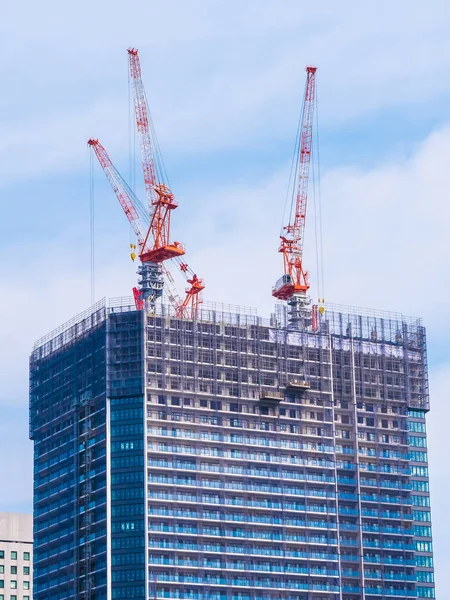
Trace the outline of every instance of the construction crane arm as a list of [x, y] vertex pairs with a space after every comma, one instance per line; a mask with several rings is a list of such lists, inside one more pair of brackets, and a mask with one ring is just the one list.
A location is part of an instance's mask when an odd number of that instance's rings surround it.
[[150, 215], [156, 200], [155, 193], [155, 187], [157, 183], [157, 179], [155, 161], [155, 146], [150, 131], [150, 117], [142, 77], [139, 54], [137, 49], [129, 47], [128, 51], [130, 74], [133, 96], [136, 123], [139, 139], [142, 164], [146, 194]]
[[116, 196], [136, 235], [140, 248], [144, 247], [145, 233], [146, 229], [143, 224], [140, 216], [136, 207], [138, 201], [134, 194], [113, 164], [105, 149], [97, 139], [90, 139], [87, 144], [93, 149], [104, 172]]
[[197, 315], [199, 307], [202, 302], [200, 293], [204, 290], [205, 286], [203, 279], [198, 278], [188, 264], [177, 258], [176, 260], [189, 285], [185, 290], [185, 298], [179, 305], [176, 315], [181, 318], [193, 318]]

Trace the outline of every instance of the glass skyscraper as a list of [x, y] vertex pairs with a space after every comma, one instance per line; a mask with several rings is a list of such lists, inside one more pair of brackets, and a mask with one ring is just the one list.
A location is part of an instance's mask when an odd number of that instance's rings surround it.
[[433, 561], [426, 439], [426, 414], [429, 409], [425, 331], [419, 319], [329, 305], [315, 332], [291, 330], [282, 307], [267, 320], [247, 310], [221, 307], [204, 308], [196, 321], [175, 319], [163, 305], [157, 315], [146, 315], [124, 299], [99, 304], [36, 343], [30, 359], [30, 436], [34, 441], [34, 600], [84, 599], [88, 600], [176, 598], [207, 600], [360, 600], [434, 598]]

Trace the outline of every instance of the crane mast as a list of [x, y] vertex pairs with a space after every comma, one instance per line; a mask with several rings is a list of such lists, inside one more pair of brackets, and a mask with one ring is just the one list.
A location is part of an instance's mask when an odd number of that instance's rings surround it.
[[290, 307], [290, 322], [305, 325], [308, 320], [310, 299], [307, 295], [309, 287], [308, 274], [303, 265], [303, 251], [307, 204], [310, 163], [311, 163], [313, 122], [316, 90], [316, 67], [309, 66], [305, 68], [307, 74], [300, 129], [300, 136], [296, 161], [297, 176], [291, 213], [288, 224], [283, 227], [284, 231], [280, 237], [281, 241], [278, 251], [283, 254], [284, 274], [277, 282], [272, 291], [272, 295], [277, 299], [287, 301]]

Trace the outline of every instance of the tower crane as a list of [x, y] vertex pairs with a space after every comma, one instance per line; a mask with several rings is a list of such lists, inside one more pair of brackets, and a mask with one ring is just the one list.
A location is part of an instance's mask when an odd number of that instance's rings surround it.
[[[170, 229], [170, 211], [177, 207], [172, 193], [164, 179], [164, 171], [156, 137], [153, 129], [144, 86], [142, 76], [139, 53], [136, 48], [128, 48], [129, 66], [137, 131], [139, 138], [141, 157], [147, 202], [151, 221], [154, 225], [152, 231], [156, 243], [163, 244], [168, 237]], [[178, 316], [188, 316], [192, 318], [196, 313], [201, 302], [199, 293], [205, 288], [203, 280], [199, 279], [186, 263], [180, 261], [181, 253], [168, 258], [176, 258], [182, 272], [186, 275], [189, 286], [186, 290], [186, 294], [177, 311]], [[170, 290], [172, 281], [167, 277]], [[166, 239], [163, 235], [165, 230], [168, 234]]]
[[[156, 299], [162, 296], [165, 275], [169, 282], [169, 299], [174, 307], [177, 316], [181, 318], [193, 318], [196, 314], [198, 307], [201, 302], [199, 295], [204, 288], [203, 281], [196, 276], [186, 263], [180, 261], [180, 257], [185, 253], [183, 245], [178, 242], [168, 243], [170, 221], [168, 222], [166, 244], [161, 245], [161, 238], [153, 236], [154, 221], [158, 218], [155, 210], [150, 217], [147, 207], [144, 207], [113, 164], [106, 150], [97, 139], [89, 139], [88, 144], [93, 149], [104, 172], [136, 235], [139, 249], [139, 257], [141, 264], [137, 270], [140, 277], [139, 288], [134, 288], [133, 292], [137, 309], [142, 309], [146, 307], [148, 311], [154, 312]], [[185, 275], [190, 286], [183, 301], [176, 291], [173, 279], [168, 269], [163, 263], [171, 258], [175, 258], [179, 261], [180, 269]]]
[[[203, 280], [199, 279], [181, 258], [186, 253], [183, 244], [170, 241], [171, 213], [178, 205], [165, 179], [156, 136], [153, 130], [142, 78], [138, 49], [130, 48], [128, 53], [137, 129], [139, 138], [147, 204], [145, 209], [113, 165], [102, 145], [94, 138], [87, 142], [93, 149], [136, 234], [139, 248], [138, 254], [141, 263], [137, 271], [140, 277], [139, 288], [133, 290], [137, 309], [145, 308], [154, 313], [156, 300], [162, 296], [165, 280], [167, 285], [169, 299], [175, 307], [177, 316], [194, 318], [201, 302], [200, 293], [205, 287]], [[186, 278], [188, 285], [185, 298], [181, 300], [175, 288], [170, 272], [165, 264], [169, 259], [176, 259], [182, 272]]]
[[316, 88], [316, 67], [308, 66], [306, 70], [307, 75], [300, 127], [297, 154], [295, 158], [296, 180], [296, 187], [294, 187], [288, 224], [283, 227], [279, 252], [283, 254], [284, 274], [276, 283], [271, 293], [277, 299], [287, 301], [290, 307], [290, 320], [292, 324], [305, 326], [309, 319], [309, 307], [311, 300], [307, 294], [309, 287], [308, 274], [303, 265], [303, 252], [308, 190], [309, 174], [312, 150], [312, 135]]

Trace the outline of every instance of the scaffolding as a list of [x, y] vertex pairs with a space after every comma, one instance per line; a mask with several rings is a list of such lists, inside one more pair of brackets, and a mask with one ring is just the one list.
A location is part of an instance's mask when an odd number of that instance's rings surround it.
[[419, 422], [429, 408], [425, 330], [421, 320], [399, 314], [329, 305], [315, 332], [293, 330], [285, 307], [279, 304], [269, 318], [261, 318], [254, 309], [205, 303], [194, 320], [177, 319], [170, 306], [159, 305], [155, 314], [136, 313], [132, 297], [101, 302], [36, 343], [31, 360], [40, 363], [105, 323], [108, 375], [104, 383], [107, 396], [129, 398], [139, 407], [141, 393], [146, 425], [145, 442], [145, 529], [148, 533], [147, 583], [154, 597], [178, 598], [181, 589], [202, 600], [268, 599], [323, 600], [355, 600], [415, 594], [415, 538], [411, 505], [411, 482], [415, 476], [410, 458], [408, 429], [411, 416]]

